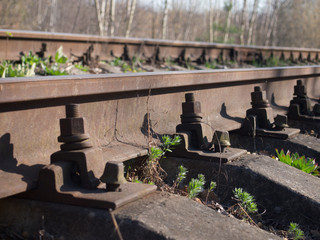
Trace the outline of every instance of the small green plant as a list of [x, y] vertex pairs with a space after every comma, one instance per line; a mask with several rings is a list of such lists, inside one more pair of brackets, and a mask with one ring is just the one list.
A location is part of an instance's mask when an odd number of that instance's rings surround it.
[[28, 65], [27, 64], [31, 65], [36, 64], [36, 65], [40, 64], [41, 60], [42, 59], [37, 56], [38, 55], [33, 55], [32, 51], [30, 51], [29, 54], [21, 56], [21, 60], [22, 64]]
[[132, 179], [132, 182], [135, 183], [142, 183], [142, 181], [137, 178], [139, 177], [136, 177]]
[[114, 58], [111, 62], [110, 60], [110, 64], [113, 66], [120, 66], [124, 63], [123, 62], [120, 58]]
[[25, 63], [20, 64], [16, 64], [15, 67], [12, 63], [5, 61], [4, 60], [0, 66], [0, 74], [2, 78], [9, 77], [30, 77], [35, 75], [35, 69], [36, 65], [34, 62], [32, 65], [28, 64], [23, 64]]
[[191, 60], [187, 60], [184, 65], [185, 65], [185, 69], [186, 68], [189, 70], [194, 70], [195, 69], [191, 62], [189, 61]]
[[55, 62], [60, 64], [64, 64], [67, 63], [68, 59], [64, 54], [63, 52], [63, 48], [61, 45], [57, 51], [56, 50], [55, 58]]
[[163, 155], [164, 153], [162, 149], [158, 147], [154, 147], [154, 146], [150, 148], [149, 155], [149, 162], [150, 162], [160, 159]]
[[248, 213], [257, 213], [258, 209], [257, 210], [257, 205], [253, 196], [247, 192], [243, 191], [243, 189], [241, 188], [235, 188], [233, 191], [234, 196], [237, 201], [239, 201], [239, 203], [244, 210]]
[[13, 37], [13, 34], [10, 32], [5, 32], [8, 37]]
[[60, 65], [56, 63], [53, 64], [48, 66], [44, 64], [42, 64], [42, 67], [45, 72], [46, 75], [51, 75], [55, 76], [64, 75], [68, 75], [68, 73], [66, 71], [60, 70]]
[[206, 62], [205, 65], [206, 68], [215, 69], [217, 68], [217, 62], [216, 61], [212, 61], [210, 62]]
[[87, 66], [83, 66], [82, 63], [78, 63], [80, 64], [74, 64], [74, 67], [84, 72], [88, 72], [89, 71], [89, 67]]
[[167, 135], [163, 135], [162, 138], [162, 142], [161, 147], [163, 151], [163, 155], [165, 155], [167, 151], [168, 152], [172, 152], [172, 151], [176, 145], [177, 146], [181, 141], [181, 137], [177, 135], [175, 135], [172, 139], [171, 137]]
[[151, 147], [149, 153], [149, 161], [159, 160], [160, 158], [165, 157], [164, 155], [168, 152], [172, 152], [172, 151], [176, 145], [178, 145], [181, 141], [181, 140], [180, 136], [177, 135], [172, 138], [171, 137], [167, 135], [163, 135], [162, 138], [162, 142], [160, 145], [160, 147]]
[[135, 66], [140, 64], [140, 59], [133, 57], [132, 62], [132, 64], [129, 64], [119, 58], [115, 58], [109, 63], [113, 66], [121, 67], [122, 71], [126, 73], [127, 72], [145, 72], [144, 70], [138, 67]]
[[216, 182], [211, 181], [210, 184], [209, 188], [209, 192], [211, 192], [215, 189], [217, 185]]
[[277, 148], [276, 150], [277, 156], [279, 160], [280, 161], [291, 166], [292, 166], [305, 172], [311, 174], [315, 176], [320, 176], [319, 171], [319, 167], [315, 160], [310, 158], [306, 158], [305, 156], [299, 156], [299, 154], [298, 153], [294, 153], [290, 154], [290, 151], [287, 151], [286, 155], [283, 150], [283, 149], [279, 152]]
[[174, 60], [169, 57], [170, 58], [166, 58], [165, 61], [165, 65], [168, 66], [172, 66], [176, 64], [174, 61]]
[[298, 224], [296, 223], [291, 222], [289, 226], [288, 232], [290, 236], [291, 237], [295, 240], [299, 240], [304, 239], [304, 232], [300, 229]]
[[216, 182], [211, 181], [209, 187], [208, 191], [206, 196], [205, 203], [208, 203], [208, 200], [210, 192], [214, 192], [213, 191], [216, 187], [217, 186]]
[[192, 178], [188, 185], [187, 189], [188, 195], [189, 198], [192, 199], [196, 197], [200, 193], [204, 190], [203, 188], [205, 184], [205, 178], [203, 174], [198, 174], [198, 178], [194, 179], [195, 178]]
[[281, 59], [277, 57], [271, 57], [266, 60], [262, 62], [258, 61], [254, 59], [251, 64], [256, 67], [273, 67], [288, 66], [290, 65], [290, 61], [288, 60], [286, 61]]
[[178, 187], [179, 187], [180, 183], [186, 178], [187, 172], [188, 174], [187, 168], [186, 168], [182, 165], [180, 165], [178, 170], [179, 170], [177, 177], [173, 185], [173, 188]]
[[180, 143], [181, 139], [179, 136], [171, 137], [167, 135], [163, 135], [162, 138], [162, 143], [158, 146], [153, 146], [149, 148], [149, 152], [147, 160], [139, 170], [129, 173], [134, 176], [136, 172], [141, 172], [139, 173], [140, 177], [140, 180], [145, 183], [147, 183], [151, 182], [158, 186], [159, 187], [166, 185], [165, 184], [163, 180], [164, 179], [166, 175], [165, 171], [161, 168], [160, 164], [160, 160], [165, 157], [166, 152], [171, 152], [174, 147]]

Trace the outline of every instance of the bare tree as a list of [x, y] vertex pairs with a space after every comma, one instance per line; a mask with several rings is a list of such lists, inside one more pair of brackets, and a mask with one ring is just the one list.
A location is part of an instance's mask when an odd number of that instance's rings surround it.
[[248, 22], [247, 5], [247, 0], [243, 0], [243, 4], [241, 20], [241, 27], [240, 40], [240, 44], [243, 45], [244, 45], [244, 35], [246, 28], [247, 22]]
[[100, 0], [95, 0], [95, 4], [97, 16], [99, 29], [99, 32], [101, 36], [104, 36], [107, 31], [108, 27], [107, 20], [108, 14], [106, 14], [108, 11], [108, 5], [107, 0], [101, 0], [101, 2], [100, 4]]
[[[195, 6], [193, 0], [189, 0], [187, 15], [186, 17], [184, 31], [184, 35], [183, 40], [189, 40], [189, 36], [191, 31], [192, 31], [192, 23], [194, 16], [195, 11], [197, 8], [196, 4]], [[201, 3], [197, 2], [195, 3], [198, 5]]]
[[78, 20], [78, 18], [80, 11], [82, 3], [82, 0], [79, 0], [79, 1], [76, 14], [74, 20], [71, 31], [71, 33], [73, 33], [77, 22]]
[[229, 2], [225, 2], [224, 9], [226, 12], [227, 13], [226, 20], [225, 32], [224, 39], [224, 43], [227, 43], [229, 38], [229, 31], [231, 20], [231, 11], [233, 6], [232, 1], [233, 0], [229, 0]]
[[250, 45], [252, 43], [253, 35], [253, 31], [256, 21], [257, 12], [258, 8], [259, 0], [254, 0], [254, 2], [252, 14], [249, 25], [248, 34], [247, 45]]
[[126, 3], [126, 15], [128, 19], [131, 11], [131, 8], [132, 0], [127, 0]]
[[126, 32], [125, 37], [129, 37], [132, 23], [135, 10], [136, 4], [136, 0], [132, 0], [131, 2], [130, 11], [129, 18], [127, 24]]
[[57, 0], [52, 0], [51, 3], [51, 7], [50, 22], [49, 28], [52, 33], [53, 31], [54, 33], [56, 24], [57, 16]]
[[[217, 6], [216, 7], [217, 10], [215, 16], [215, 21], [214, 21], [216, 26], [218, 26], [219, 25], [220, 17], [221, 12], [219, 8], [220, 6], [220, 1], [216, 1]], [[213, 32], [213, 40], [217, 39], [218, 32], [219, 31], [215, 30]]]
[[114, 27], [115, 23], [114, 25], [115, 17], [115, 0], [110, 0], [110, 23], [109, 21], [110, 25], [110, 36], [112, 36], [113, 38], [114, 34]]
[[168, 0], [164, 0], [164, 10], [162, 24], [162, 39], [166, 39], [167, 35], [167, 28], [168, 12]]
[[211, 0], [209, 0], [209, 41], [212, 42], [213, 42], [213, 36], [214, 38], [213, 29], [213, 1]]

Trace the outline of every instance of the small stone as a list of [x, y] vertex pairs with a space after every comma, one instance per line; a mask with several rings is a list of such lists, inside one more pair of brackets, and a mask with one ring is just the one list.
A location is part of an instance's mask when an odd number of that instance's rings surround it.
[[195, 201], [199, 203], [202, 204], [202, 202], [199, 198], [195, 197], [197, 198], [194, 198], [194, 202]]

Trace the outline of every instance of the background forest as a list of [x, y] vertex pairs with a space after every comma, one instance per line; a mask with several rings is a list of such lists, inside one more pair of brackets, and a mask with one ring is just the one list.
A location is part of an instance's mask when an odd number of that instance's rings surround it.
[[280, 46], [320, 48], [320, 32], [318, 28], [320, 21], [320, 1], [316, 0], [0, 0], [0, 28], [57, 32], [89, 34], [108, 36], [151, 38], [190, 41], [202, 41], [251, 45]]

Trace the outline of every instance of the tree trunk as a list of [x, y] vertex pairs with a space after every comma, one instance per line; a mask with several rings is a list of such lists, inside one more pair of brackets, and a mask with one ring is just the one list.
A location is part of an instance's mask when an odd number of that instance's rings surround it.
[[129, 20], [128, 20], [126, 32], [125, 37], [129, 37], [132, 23], [135, 10], [136, 4], [136, 0], [132, 0], [130, 10]]
[[232, 0], [230, 0], [229, 3], [228, 7], [225, 6], [225, 8], [227, 12], [227, 21], [225, 29], [224, 42], [225, 43], [227, 43], [229, 39], [229, 31], [231, 20], [231, 16], [232, 4]]
[[210, 7], [209, 14], [209, 41], [212, 42], [213, 42], [213, 36], [214, 38], [213, 29], [213, 1], [211, 0], [209, 0]]
[[253, 30], [255, 25], [257, 12], [258, 6], [259, 1], [258, 0], [254, 0], [253, 10], [252, 15], [250, 20], [248, 34], [247, 45], [250, 45], [252, 43], [253, 35]]
[[155, 23], [156, 19], [155, 14], [155, 10], [154, 3], [155, 5], [155, 0], [152, 0], [152, 27], [151, 38], [154, 39], [155, 39]]
[[187, 16], [186, 16], [187, 18], [184, 25], [183, 40], [188, 40], [189, 32], [190, 34], [191, 21], [193, 18], [192, 5], [193, 7], [192, 0], [189, 0], [188, 10], [187, 12]]
[[[52, 6], [45, 4], [44, 5], [44, 10], [43, 7], [43, 0], [38, 0], [37, 19], [36, 17], [36, 21], [37, 27], [39, 30], [42, 30], [44, 25], [44, 21], [48, 13], [49, 9]], [[14, 1], [11, 2], [14, 3]], [[11, 8], [10, 6], [9, 10]], [[3, 11], [6, 12], [6, 10]], [[51, 20], [51, 15], [50, 18]]]
[[244, 35], [246, 28], [246, 24], [248, 20], [247, 9], [247, 0], [243, 0], [243, 6], [241, 20], [241, 26], [240, 43], [242, 45], [244, 45]]
[[114, 32], [115, 18], [115, 0], [109, 0], [111, 1], [110, 4], [110, 36], [112, 37], [114, 36]]
[[51, 11], [50, 20], [50, 24], [49, 28], [51, 32], [54, 32], [55, 30], [57, 15], [57, 0], [52, 0], [51, 3]]
[[168, 11], [168, 0], [164, 0], [164, 11], [162, 23], [162, 39], [166, 39], [167, 37], [167, 27]]
[[37, 25], [40, 26], [42, 22], [42, 13], [41, 15], [42, 11], [42, 0], [38, 0], [38, 4], [37, 17]]
[[265, 40], [267, 35], [268, 30], [270, 26], [272, 18], [271, 1], [272, 0], [267, 0], [266, 5], [267, 5], [266, 10], [267, 11], [263, 14], [260, 26], [260, 33], [259, 33], [261, 41], [261, 45], [262, 44], [266, 43], [262, 40]]
[[131, 11], [131, 1], [133, 0], [127, 0], [126, 7], [126, 16], [128, 19]]
[[[221, 12], [219, 6], [220, 8], [220, 1], [217, 1], [217, 6], [216, 10], [217, 9], [215, 17], [215, 25], [217, 26], [219, 25], [220, 17]], [[213, 40], [217, 39], [218, 35], [218, 31], [214, 29], [213, 30]]]
[[276, 0], [275, 3], [272, 16], [270, 16], [271, 20], [271, 21], [267, 29], [266, 39], [265, 41], [265, 45], [268, 46], [270, 42], [271, 36], [271, 34], [274, 28], [275, 24], [275, 18], [277, 17], [278, 11], [278, 4]]
[[104, 12], [105, 10], [104, 17], [104, 31], [105, 35], [108, 35], [109, 21], [109, 19], [111, 14], [110, 13], [111, 9], [110, 8], [110, 4], [111, 0], [109, 1], [110, 0], [106, 0], [106, 4], [105, 8]]
[[95, 0], [95, 4], [96, 8], [98, 22], [99, 30], [100, 35], [103, 36], [105, 35], [105, 26], [106, 20], [105, 16], [106, 12], [106, 0], [102, 0], [101, 5], [100, 4], [100, 0]]
[[276, 46], [277, 34], [277, 28], [278, 18], [278, 14], [273, 18], [275, 18], [274, 23], [273, 29], [272, 32], [272, 46]]
[[79, 0], [78, 6], [75, 18], [73, 23], [72, 28], [70, 32], [73, 33], [74, 31], [74, 29], [78, 20], [78, 18], [82, 2], [82, 0]]

